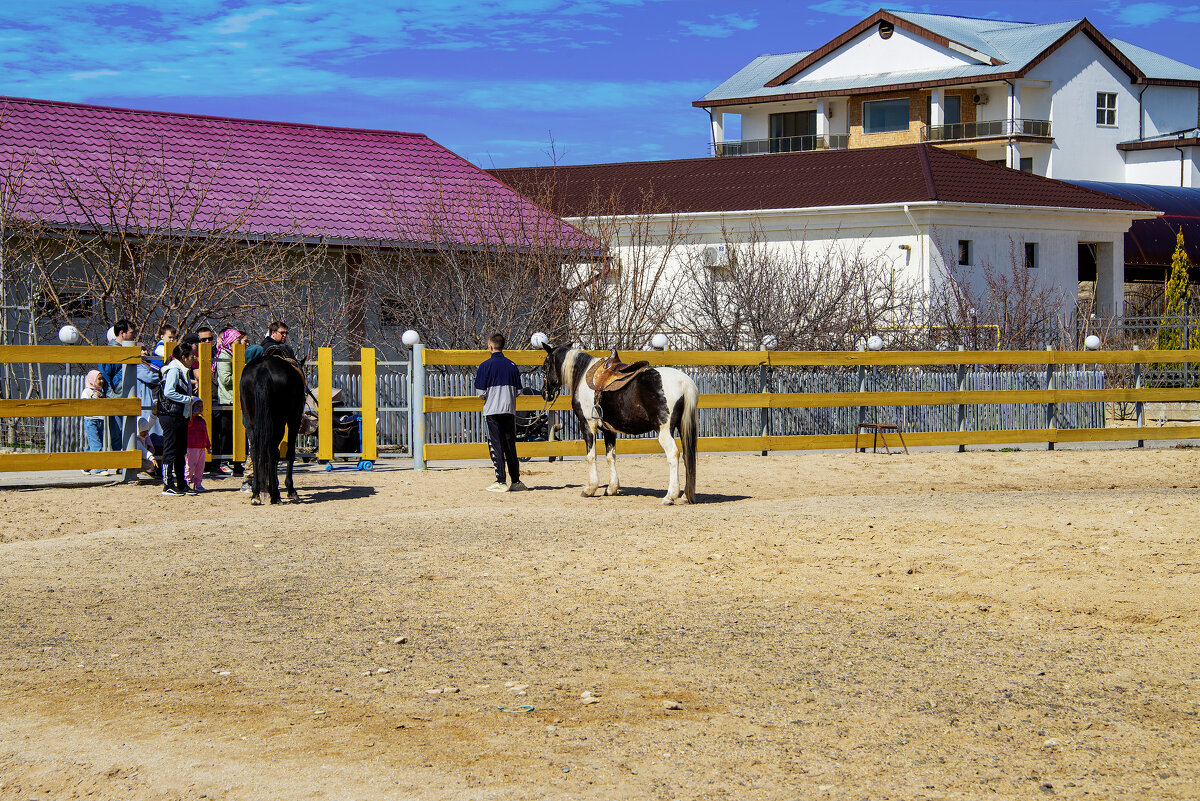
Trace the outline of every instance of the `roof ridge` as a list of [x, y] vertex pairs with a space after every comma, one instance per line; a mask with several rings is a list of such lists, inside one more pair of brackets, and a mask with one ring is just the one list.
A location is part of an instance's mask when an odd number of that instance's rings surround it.
[[362, 133], [379, 134], [430, 139], [424, 133], [396, 131], [392, 130], [323, 125], [319, 124], [232, 117], [217, 115], [207, 115], [183, 112], [175, 112], [150, 109], [138, 109], [123, 107], [0, 95], [0, 106], [10, 102], [26, 104], [140, 114], [154, 116], [236, 123], [246, 123], [254, 125]]
[[[795, 158], [833, 157], [835, 154], [849, 152], [845, 150], [827, 149], [817, 150], [751, 154], [725, 157], [708, 156], [684, 158], [641, 161], [609, 162], [569, 165], [547, 165], [542, 167], [530, 166], [488, 169], [489, 172], [498, 172], [522, 170], [579, 169], [655, 164], [694, 163], [710, 163], [716, 160], [735, 158], [740, 160], [766, 158], [786, 159]], [[917, 146], [911, 143], [852, 149], [877, 151], [888, 150], [897, 150]]]
[[938, 200], [937, 186], [932, 174], [929, 152], [932, 146], [927, 143], [920, 143], [915, 146], [922, 172], [927, 192], [930, 200]]

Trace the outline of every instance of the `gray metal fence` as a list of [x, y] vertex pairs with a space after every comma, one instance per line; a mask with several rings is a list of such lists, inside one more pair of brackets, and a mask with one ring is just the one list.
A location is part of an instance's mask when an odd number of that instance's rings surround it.
[[[929, 406], [862, 407], [839, 407], [759, 410], [755, 408], [701, 409], [698, 416], [699, 437], [754, 436], [763, 434], [764, 424], [772, 435], [853, 434], [858, 422], [896, 424], [905, 432], [958, 431], [958, 405]], [[776, 368], [765, 377], [752, 371], [683, 368], [696, 380], [700, 394], [758, 393], [764, 391], [790, 393], [948, 391], [960, 389], [955, 372], [885, 368], [865, 371], [862, 382], [856, 369], [805, 371]], [[1046, 404], [971, 404], [965, 407], [967, 430], [1014, 430], [1046, 427]], [[428, 415], [427, 442], [434, 445], [486, 441], [486, 428], [480, 412], [451, 412]], [[1046, 371], [968, 372], [963, 389], [997, 391], [1046, 389]], [[1105, 405], [1098, 403], [1058, 404], [1055, 410], [1058, 428], [1101, 428], [1105, 426]], [[474, 370], [429, 371], [426, 390], [430, 396], [474, 395]], [[1057, 371], [1054, 380], [1057, 389], [1103, 389], [1104, 371]], [[558, 412], [555, 421], [565, 424], [561, 439], [577, 439], [581, 436], [574, 414]], [[526, 387], [541, 390], [540, 370], [523, 375]]]

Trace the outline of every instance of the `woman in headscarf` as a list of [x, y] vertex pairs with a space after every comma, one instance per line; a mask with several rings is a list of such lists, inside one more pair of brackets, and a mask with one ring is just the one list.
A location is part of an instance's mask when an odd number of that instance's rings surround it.
[[[86, 437], [86, 451], [91, 452], [103, 451], [104, 429], [106, 417], [102, 415], [86, 415], [84, 419], [84, 430]], [[81, 399], [88, 400], [106, 398], [105, 383], [100, 370], [94, 369], [87, 373], [85, 380], [85, 388], [81, 395]], [[108, 475], [106, 470], [99, 469], [95, 470], [83, 470], [85, 474], [93, 474]]]
[[[230, 327], [224, 330], [220, 336], [212, 362], [212, 372], [216, 375], [218, 405], [213, 411], [214, 454], [231, 454], [233, 445], [231, 408], [219, 408], [232, 406], [234, 393], [233, 346], [239, 344], [246, 345], [246, 335], [237, 328]], [[243, 475], [243, 463], [222, 460], [219, 470], [224, 474]]]

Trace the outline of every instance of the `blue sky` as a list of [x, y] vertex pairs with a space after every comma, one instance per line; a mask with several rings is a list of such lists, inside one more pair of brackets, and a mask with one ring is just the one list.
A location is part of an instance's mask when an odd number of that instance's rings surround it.
[[262, 3], [227, 0], [96, 2], [89, 0], [0, 0], [0, 94], [161, 110], [423, 132], [477, 164], [493, 167], [691, 157], [707, 155], [707, 114], [689, 104], [759, 54], [816, 48], [880, 7], [1036, 22], [1089, 18], [1104, 32], [1200, 67], [1200, 2], [1087, 0], [981, 2], [976, 0], [879, 4], [852, 0], [762, 0], [754, 5], [701, 0], [424, 0], [420, 3], [332, 0]]

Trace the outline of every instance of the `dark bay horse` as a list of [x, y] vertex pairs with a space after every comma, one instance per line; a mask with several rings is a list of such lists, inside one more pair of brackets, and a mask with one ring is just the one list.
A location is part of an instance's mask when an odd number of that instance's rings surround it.
[[266, 492], [272, 505], [281, 501], [278, 476], [279, 448], [286, 431], [287, 441], [286, 491], [289, 502], [298, 502], [299, 498], [293, 486], [293, 470], [297, 437], [301, 432], [306, 394], [305, 378], [295, 363], [269, 352], [265, 355], [248, 364], [242, 372], [239, 388], [246, 425], [248, 446], [253, 466], [251, 482], [252, 504], [262, 504], [261, 493]]
[[[564, 389], [572, 398], [572, 407], [580, 425], [587, 448], [589, 481], [582, 493], [585, 497], [594, 496], [599, 486], [595, 452], [597, 432], [603, 435], [610, 469], [610, 480], [604, 495], [618, 495], [620, 490], [615, 458], [616, 433], [635, 435], [655, 431], [669, 464], [669, 483], [663, 505], [695, 501], [698, 391], [693, 380], [683, 372], [669, 367], [650, 367], [639, 372], [617, 389], [596, 391], [584, 377], [602, 360], [583, 351], [566, 346], [554, 347], [544, 344], [547, 355], [543, 365], [543, 396], [548, 401]], [[676, 432], [680, 435], [685, 473], [684, 490], [681, 498], [679, 479], [680, 450], [675, 441]]]

